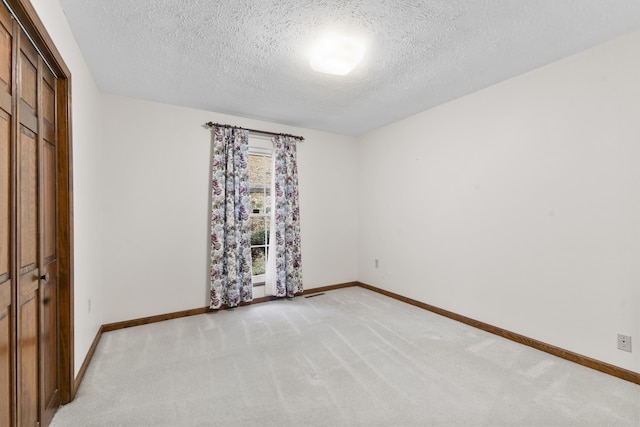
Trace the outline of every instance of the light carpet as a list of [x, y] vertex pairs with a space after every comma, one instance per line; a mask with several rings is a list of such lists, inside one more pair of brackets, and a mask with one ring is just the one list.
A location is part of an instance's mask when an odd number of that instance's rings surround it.
[[275, 301], [104, 333], [74, 402], [59, 409], [51, 427], [82, 426], [486, 426], [596, 426], [601, 427], [640, 426], [640, 386], [598, 372], [358, 287], [336, 290], [314, 297]]

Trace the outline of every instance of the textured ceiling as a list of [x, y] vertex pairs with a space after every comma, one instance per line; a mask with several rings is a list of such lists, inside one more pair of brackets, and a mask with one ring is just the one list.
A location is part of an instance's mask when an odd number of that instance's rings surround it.
[[[82, 52], [101, 91], [166, 103], [349, 135], [358, 135], [562, 58], [631, 31], [640, 30], [640, 0], [230, 0], [60, 0]], [[364, 59], [351, 74], [341, 77], [313, 72], [308, 65], [309, 49], [315, 37], [329, 29], [364, 37], [369, 47]]]

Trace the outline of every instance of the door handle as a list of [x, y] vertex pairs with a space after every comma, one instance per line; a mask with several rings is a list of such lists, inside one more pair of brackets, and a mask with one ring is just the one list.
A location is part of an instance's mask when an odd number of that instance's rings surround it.
[[45, 274], [40, 276], [40, 280], [46, 282], [50, 281], [49, 280], [49, 273], [45, 273]]

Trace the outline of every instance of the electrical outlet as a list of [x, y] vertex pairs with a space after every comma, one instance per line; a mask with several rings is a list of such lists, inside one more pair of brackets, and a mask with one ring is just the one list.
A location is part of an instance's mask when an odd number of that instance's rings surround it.
[[631, 336], [621, 335], [623, 334], [618, 334], [618, 341], [617, 339], [618, 345], [618, 349], [625, 351], [630, 352], [632, 351], [631, 342]]
[[379, 260], [377, 259], [375, 259], [375, 268], [379, 268]]

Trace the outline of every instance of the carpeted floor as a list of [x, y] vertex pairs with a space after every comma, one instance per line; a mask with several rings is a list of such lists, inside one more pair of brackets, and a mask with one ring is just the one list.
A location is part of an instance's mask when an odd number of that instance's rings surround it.
[[116, 331], [104, 334], [74, 402], [58, 410], [51, 427], [82, 426], [481, 426], [557, 426], [640, 427], [640, 387], [470, 327], [364, 289], [355, 287], [331, 291], [311, 298], [276, 301]]

